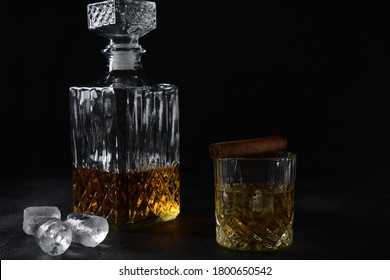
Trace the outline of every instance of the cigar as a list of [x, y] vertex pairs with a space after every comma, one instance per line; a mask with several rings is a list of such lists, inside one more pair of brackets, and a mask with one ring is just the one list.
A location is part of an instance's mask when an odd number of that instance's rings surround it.
[[251, 139], [231, 141], [226, 142], [214, 143], [210, 145], [209, 150], [210, 157], [214, 159], [223, 158], [233, 157], [237, 157], [256, 154], [267, 152], [280, 151], [285, 150], [287, 146], [287, 139], [282, 136], [268, 136], [264, 137]]

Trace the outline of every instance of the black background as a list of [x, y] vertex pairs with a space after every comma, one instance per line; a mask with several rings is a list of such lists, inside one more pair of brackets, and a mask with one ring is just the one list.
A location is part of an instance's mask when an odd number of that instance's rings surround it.
[[[389, 167], [388, 128], [388, 71], [385, 22], [387, 17], [385, 4], [326, 5], [322, 4], [265, 4], [247, 1], [157, 1], [157, 28], [139, 41], [147, 52], [143, 58], [144, 69], [151, 78], [178, 85], [180, 89], [181, 163], [183, 172], [205, 168], [206, 174], [213, 166], [208, 154], [208, 146], [214, 142], [251, 138], [269, 135], [285, 135], [289, 141], [289, 149], [298, 155], [300, 168], [327, 171], [342, 168], [376, 168]], [[37, 176], [57, 174], [68, 175], [71, 170], [68, 91], [70, 86], [94, 80], [106, 70], [106, 59], [100, 52], [107, 41], [87, 30], [86, 5], [94, 1], [27, 1], [23, 3], [7, 1], [3, 8], [1, 49], [2, 47], [2, 92], [1, 96], [2, 150], [1, 168], [4, 176]]]
[[[208, 153], [208, 146], [214, 142], [278, 135], [287, 136], [289, 143], [288, 150], [297, 154], [297, 209], [301, 218], [297, 220], [297, 251], [292, 250], [292, 257], [361, 258], [366, 256], [388, 258], [388, 249], [380, 246], [371, 247], [372, 241], [382, 237], [384, 232], [373, 232], [388, 216], [390, 156], [389, 141], [389, 81], [387, 36], [388, 4], [380, 2], [355, 3], [348, 5], [324, 3], [308, 4], [266, 4], [260, 1], [157, 1], [157, 29], [139, 40], [146, 51], [143, 60], [144, 69], [150, 78], [180, 86], [181, 166], [184, 196], [183, 201], [184, 215], [181, 221], [188, 224], [188, 232], [203, 232], [193, 224], [200, 216], [191, 207], [202, 200], [200, 190], [207, 190], [207, 207], [211, 206], [213, 166]], [[38, 192], [43, 190], [40, 181], [27, 181], [38, 178], [71, 178], [71, 165], [68, 87], [94, 80], [106, 70], [106, 59], [100, 52], [107, 42], [87, 29], [86, 5], [95, 1], [8, 1], [1, 4], [1, 93], [0, 97], [1, 145], [1, 176], [8, 181], [0, 187], [16, 201], [7, 202], [3, 215], [16, 210], [19, 215], [32, 199], [47, 201]], [[210, 227], [205, 237], [207, 246], [197, 256], [201, 258], [206, 249], [215, 246], [212, 215], [208, 212], [202, 217]], [[61, 181], [59, 194], [47, 196], [58, 202], [68, 183]], [[22, 186], [25, 197], [22, 204], [13, 186]], [[333, 225], [345, 232], [341, 236], [333, 231]], [[19, 224], [13, 220], [7, 228], [19, 228]], [[356, 246], [362, 237], [366, 239], [365, 246]], [[70, 190], [66, 189], [67, 202], [61, 202], [70, 204]], [[52, 181], [43, 181], [42, 186], [49, 188]], [[193, 198], [187, 195], [197, 190]], [[196, 242], [190, 246], [202, 247]], [[139, 241], [146, 243], [141, 234]], [[18, 200], [21, 205], [12, 207]], [[26, 192], [31, 187], [34, 194]]]

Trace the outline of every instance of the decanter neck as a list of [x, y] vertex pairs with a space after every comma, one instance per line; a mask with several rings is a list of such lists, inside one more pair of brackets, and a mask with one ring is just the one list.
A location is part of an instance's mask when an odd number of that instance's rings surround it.
[[139, 72], [142, 72], [141, 56], [146, 52], [138, 43], [138, 38], [124, 37], [118, 37], [120, 38], [110, 39], [110, 43], [101, 52], [106, 55], [108, 59], [109, 72], [115, 71], [128, 70]]

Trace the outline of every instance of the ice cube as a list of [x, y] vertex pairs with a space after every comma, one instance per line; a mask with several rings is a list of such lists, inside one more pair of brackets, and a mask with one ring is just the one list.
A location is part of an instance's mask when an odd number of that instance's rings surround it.
[[73, 212], [67, 216], [66, 222], [70, 227], [73, 233], [72, 241], [83, 245], [89, 247], [95, 247], [99, 244], [105, 239], [107, 235], [109, 230], [109, 226], [107, 221], [105, 218], [95, 215]]
[[39, 226], [45, 222], [50, 218], [56, 218], [60, 219], [61, 214], [59, 209], [57, 207], [53, 206], [31, 206], [33, 207], [28, 207], [24, 209], [23, 228], [26, 234], [30, 235], [34, 235]]
[[57, 256], [62, 254], [68, 249], [71, 244], [72, 240], [72, 232], [68, 224], [61, 220], [57, 218], [51, 218], [44, 223], [39, 226], [35, 234], [35, 239], [37, 243], [44, 252], [52, 256]]

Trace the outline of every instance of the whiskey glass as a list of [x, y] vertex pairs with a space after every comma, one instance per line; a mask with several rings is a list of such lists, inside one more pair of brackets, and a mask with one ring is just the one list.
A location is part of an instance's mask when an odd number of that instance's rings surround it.
[[296, 173], [296, 155], [286, 151], [278, 151], [259, 154], [254, 156], [214, 159], [215, 197], [216, 239], [217, 243], [226, 248], [243, 251], [272, 251], [282, 248], [286, 248], [292, 245], [293, 239], [294, 203], [294, 193]]

